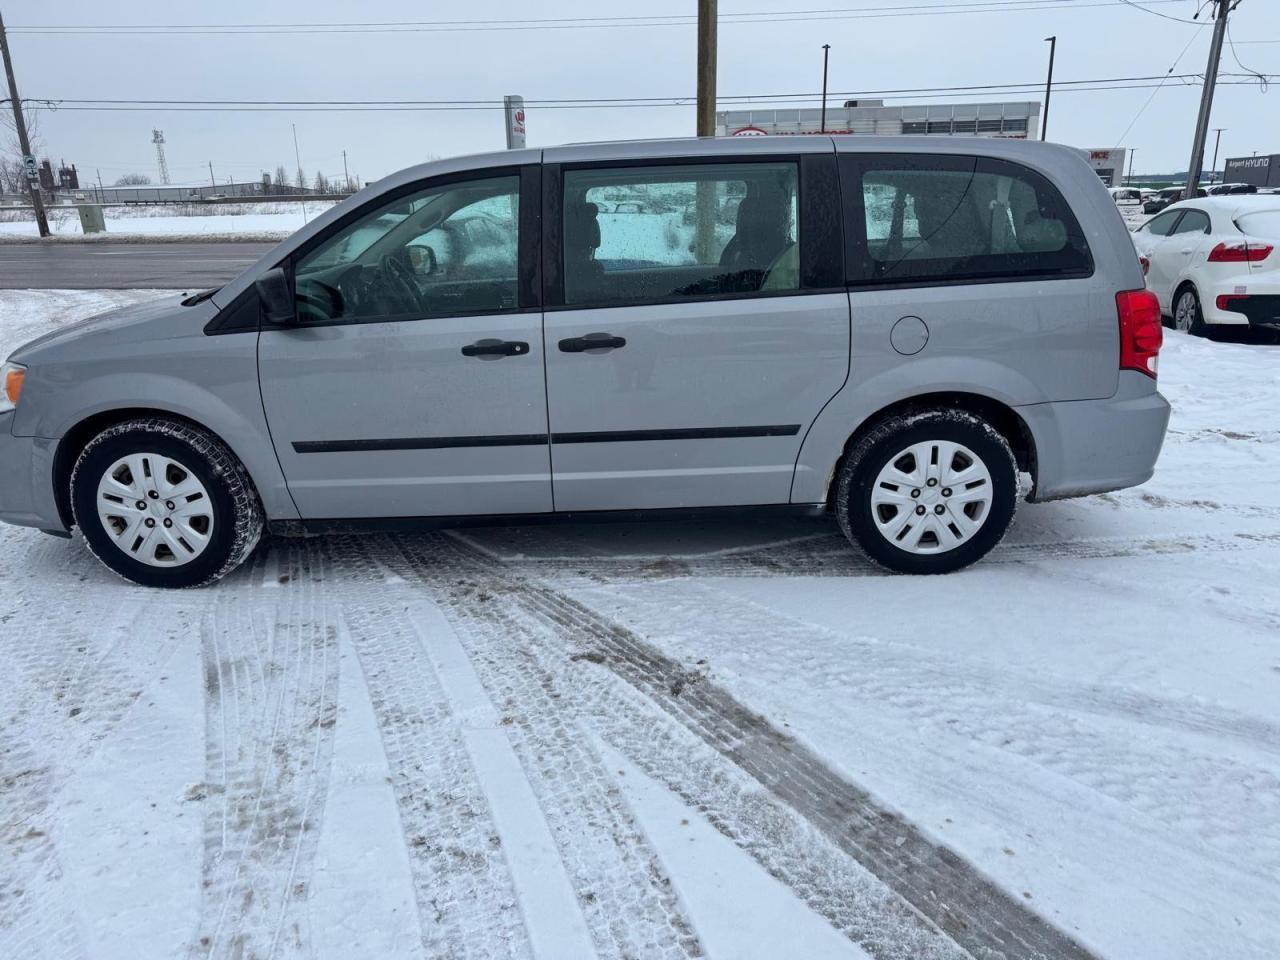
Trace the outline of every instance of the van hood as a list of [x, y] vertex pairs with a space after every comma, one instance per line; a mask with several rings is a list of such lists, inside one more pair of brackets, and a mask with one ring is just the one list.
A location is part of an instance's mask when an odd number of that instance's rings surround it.
[[112, 309], [89, 318], [68, 324], [28, 342], [12, 352], [10, 357], [13, 361], [29, 365], [82, 344], [89, 344], [108, 339], [116, 343], [129, 341], [140, 334], [163, 337], [189, 335], [193, 322], [198, 330], [210, 319], [210, 311], [199, 305], [185, 308], [181, 303], [187, 295], [181, 293]]

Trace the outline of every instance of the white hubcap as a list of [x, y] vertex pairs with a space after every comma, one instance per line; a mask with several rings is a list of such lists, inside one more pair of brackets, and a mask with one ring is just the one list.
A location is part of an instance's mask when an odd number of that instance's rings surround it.
[[1196, 314], [1196, 303], [1194, 294], [1187, 290], [1178, 300], [1175, 312], [1175, 328], [1182, 332], [1188, 332], [1191, 328]]
[[190, 563], [206, 549], [213, 531], [213, 506], [207, 490], [191, 471], [180, 463], [154, 453], [138, 453], [119, 459], [105, 472], [98, 485], [97, 498], [98, 515], [107, 534], [126, 555], [150, 566], [174, 567]]
[[988, 516], [994, 491], [989, 470], [976, 454], [962, 444], [945, 441], [927, 441], [912, 445], [891, 458], [876, 478], [871, 499], [873, 518], [880, 533], [895, 546], [909, 553], [926, 555], [946, 552], [968, 542], [979, 530]]

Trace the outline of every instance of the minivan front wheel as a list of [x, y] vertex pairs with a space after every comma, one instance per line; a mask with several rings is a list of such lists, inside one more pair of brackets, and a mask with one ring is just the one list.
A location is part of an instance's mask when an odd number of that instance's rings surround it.
[[159, 587], [194, 587], [214, 582], [239, 565], [256, 546], [263, 527], [262, 509], [244, 467], [216, 437], [190, 424], [165, 418], [146, 418], [126, 421], [109, 427], [88, 443], [78, 458], [71, 475], [71, 501], [75, 520], [93, 554], [116, 574], [141, 585]]
[[1017, 497], [1017, 466], [1008, 441], [988, 423], [968, 411], [935, 410], [889, 418], [858, 441], [841, 469], [836, 494], [836, 516], [845, 535], [875, 562], [899, 573], [934, 574], [953, 572], [980, 559], [1002, 539], [1012, 519]]

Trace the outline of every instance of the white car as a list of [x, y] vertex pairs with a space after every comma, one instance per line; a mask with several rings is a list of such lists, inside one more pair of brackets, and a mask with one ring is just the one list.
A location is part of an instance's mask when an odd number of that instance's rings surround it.
[[1180, 202], [1149, 220], [1133, 233], [1134, 243], [1147, 275], [1147, 288], [1156, 294], [1164, 315], [1172, 318], [1174, 329], [1203, 336], [1211, 325], [1280, 325], [1280, 215], [1280, 197], [1256, 195], [1211, 197]]

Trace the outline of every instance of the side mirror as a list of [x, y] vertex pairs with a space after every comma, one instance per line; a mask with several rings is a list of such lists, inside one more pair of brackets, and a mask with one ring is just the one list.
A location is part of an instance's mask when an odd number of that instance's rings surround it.
[[430, 276], [436, 273], [438, 269], [438, 263], [437, 256], [433, 247], [425, 244], [411, 244], [407, 249], [409, 263], [414, 274], [423, 277]]
[[260, 275], [255, 282], [255, 288], [262, 304], [263, 317], [268, 323], [288, 325], [296, 323], [296, 312], [293, 294], [287, 275], [282, 268], [273, 268]]

